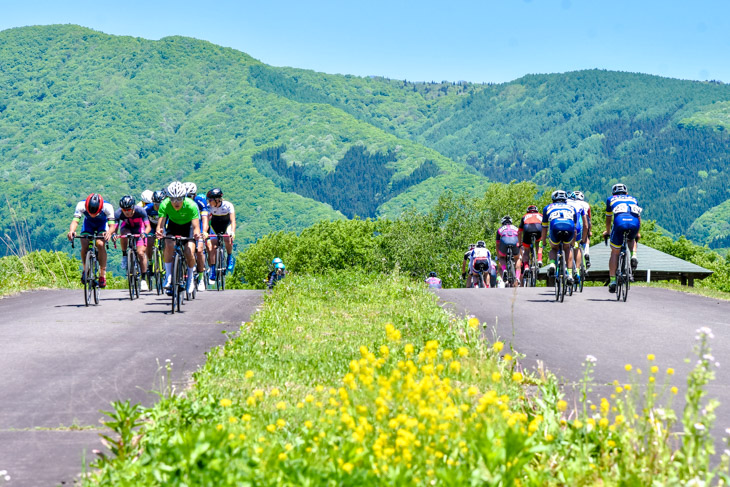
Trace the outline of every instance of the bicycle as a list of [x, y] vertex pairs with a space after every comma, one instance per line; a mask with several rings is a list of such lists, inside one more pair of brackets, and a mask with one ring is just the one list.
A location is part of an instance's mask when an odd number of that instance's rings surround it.
[[[152, 278], [155, 282], [155, 288], [158, 295], [162, 294], [164, 290], [164, 285], [165, 269], [163, 259], [163, 252], [164, 252], [161, 239], [157, 239], [152, 251], [152, 255], [148, 264], [148, 276], [150, 276], [150, 269], [151, 271], [151, 277], [148, 277], [149, 290], [152, 290]], [[150, 234], [150, 236], [154, 236], [154, 234]]]
[[189, 300], [190, 293], [187, 292], [187, 280], [186, 271], [187, 267], [183, 245], [188, 242], [195, 240], [191, 238], [176, 236], [166, 236], [161, 239], [174, 240], [174, 254], [171, 279], [170, 283], [171, 305], [171, 313], [174, 314], [176, 309], [181, 313], [181, 306], [186, 298]]
[[[628, 292], [630, 288], [630, 284], [633, 280], [633, 271], [630, 262], [630, 253], [628, 249], [628, 231], [623, 231], [623, 242], [619, 252], [616, 274], [616, 300], [618, 301], [622, 300], [626, 302]], [[604, 237], [604, 244], [607, 244], [609, 237]]]
[[[225, 246], [223, 245], [222, 238], [230, 236], [227, 234], [217, 234], [216, 232], [217, 244], [215, 254], [215, 260], [214, 262], [216, 270], [216, 276], [215, 283], [217, 292], [225, 290], [225, 275], [227, 271], [227, 265], [225, 251]], [[267, 283], [270, 289], [274, 286]]]
[[145, 236], [147, 234], [126, 234], [116, 237], [119, 239], [124, 238], [128, 239], [126, 254], [127, 262], [127, 266], [126, 270], [130, 300], [134, 300], [135, 298], [139, 298], [139, 294], [141, 279], [141, 275], [139, 259], [136, 250], [137, 244], [137, 240], [141, 237]]
[[515, 287], [516, 282], [516, 278], [513, 250], [512, 246], [508, 246], [506, 256], [506, 268], [507, 278], [506, 283], [507, 287]]
[[[575, 252], [574, 254], [574, 269], [578, 269], [578, 273], [574, 273], [574, 290], [582, 293], [587, 270], [585, 266], [585, 260], [582, 254], [579, 264], [575, 259]], [[576, 244], [580, 246], [580, 243]]]
[[556, 268], [554, 277], [555, 281], [554, 285], [555, 299], [557, 301], [563, 302], [565, 297], [567, 282], [566, 262], [563, 250], [563, 244], [559, 242], [558, 246], [556, 260]]
[[[86, 271], [82, 270], [82, 279], [84, 287], [84, 300], [87, 307], [91, 304], [93, 298], [94, 305], [99, 305], [99, 266], [97, 252], [95, 244], [96, 240], [104, 238], [104, 233], [95, 232], [89, 235], [74, 236], [74, 239], [87, 239], [89, 246], [86, 255], [84, 268]], [[74, 240], [71, 241], [72, 247], [75, 249]]]
[[534, 235], [532, 235], [531, 240], [528, 256], [529, 261], [528, 268], [525, 272], [525, 274], [523, 277], [523, 286], [530, 287], [535, 287], [540, 266], [537, 256], [537, 249], [535, 245], [535, 241], [536, 239]]

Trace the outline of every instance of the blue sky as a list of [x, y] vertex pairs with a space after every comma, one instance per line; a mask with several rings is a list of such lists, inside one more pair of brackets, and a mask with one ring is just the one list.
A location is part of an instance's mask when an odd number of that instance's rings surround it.
[[438, 81], [505, 82], [530, 73], [551, 73], [594, 68], [647, 73], [676, 78], [700, 80], [715, 79], [730, 83], [730, 0], [481, 0], [418, 1], [382, 0], [245, 1], [139, 0], [112, 1], [106, 0], [2, 0], [0, 30], [19, 26], [64, 23], [78, 24], [110, 34], [136, 36], [155, 40], [172, 34], [193, 37], [240, 50], [268, 64], [363, 76], [376, 75], [412, 81]]

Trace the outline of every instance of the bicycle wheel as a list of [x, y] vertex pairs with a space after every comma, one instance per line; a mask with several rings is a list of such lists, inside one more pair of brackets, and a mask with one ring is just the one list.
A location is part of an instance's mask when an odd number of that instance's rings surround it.
[[625, 302], [627, 299], [628, 292], [630, 287], [631, 275], [632, 270], [630, 264], [630, 259], [627, 252], [624, 259], [624, 287], [623, 291], [622, 300]]
[[160, 295], [162, 290], [161, 273], [159, 258], [159, 249], [155, 246], [152, 251], [152, 255], [151, 262], [147, 264], [151, 267], [155, 284], [155, 289], [158, 295]]
[[618, 261], [616, 276], [616, 299], [617, 301], [621, 300], [622, 294], [623, 293], [624, 279], [623, 273], [624, 267], [625, 255], [622, 248], [622, 250], [619, 254]]
[[135, 294], [134, 287], [135, 287], [134, 264], [134, 254], [131, 249], [131, 246], [128, 246], [126, 253], [127, 265], [126, 273], [127, 273], [128, 284], [128, 288], [130, 300], [134, 300]]
[[583, 292], [584, 283], [585, 279], [586, 271], [585, 266], [583, 262], [583, 259], [581, 259], [580, 272], [579, 292]]
[[220, 244], [223, 242], [220, 242], [217, 248], [216, 253], [216, 289], [220, 291], [224, 290], [225, 284], [225, 273], [226, 269], [225, 256], [225, 252], [224, 247]]
[[92, 251], [88, 250], [86, 255], [85, 264], [86, 272], [82, 268], [82, 273], [84, 277], [84, 294], [85, 306], [89, 306], [91, 304], [93, 291], [93, 285], [92, 268], [93, 260]]
[[178, 301], [179, 295], [178, 291], [179, 285], [179, 267], [178, 265], [180, 256], [176, 254], [174, 257], [172, 269], [171, 284], [170, 290], [171, 296], [171, 313], [174, 314], [176, 310], [179, 310]]
[[558, 258], [556, 261], [556, 267], [554, 277], [554, 284], [555, 300], [558, 301], [560, 300], [561, 290], [561, 281], [559, 277], [560, 267], [560, 254], [558, 254]]
[[559, 257], [559, 271], [558, 278], [560, 281], [560, 302], [563, 302], [566, 292], [567, 279], [566, 274], [566, 263], [564, 254], [560, 252]]
[[187, 263], [182, 253], [177, 255], [177, 272], [178, 278], [176, 291], [178, 296], [177, 301], [177, 310], [181, 312], [181, 307], [184, 302], [186, 298], [187, 293], [186, 286], [186, 271]]
[[98, 283], [99, 275], [99, 264], [95, 252], [92, 259], [91, 272], [91, 283], [93, 290], [93, 294], [94, 304], [97, 305], [99, 304], [99, 287]]

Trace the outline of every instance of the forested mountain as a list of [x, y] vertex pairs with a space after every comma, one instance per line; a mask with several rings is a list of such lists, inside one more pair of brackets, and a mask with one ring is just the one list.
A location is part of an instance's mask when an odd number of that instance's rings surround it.
[[172, 37], [156, 41], [108, 35], [74, 25], [17, 28], [0, 32], [0, 195], [7, 197], [0, 210], [0, 232], [12, 231], [9, 204], [28, 224], [35, 247], [59, 247], [75, 202], [93, 190], [116, 202], [122, 194], [160, 187], [171, 179], [194, 180], [203, 189], [219, 184], [237, 208], [244, 242], [274, 230], [302, 228], [322, 218], [395, 215], [409, 207], [428, 209], [445, 189], [482, 191], [488, 181], [531, 180], [541, 185], [583, 189], [594, 203], [604, 199], [612, 183], [622, 180], [639, 199], [647, 215], [675, 234], [690, 233], [701, 243], [722, 234], [694, 220], [730, 198], [729, 175], [730, 85], [676, 80], [640, 74], [592, 70], [550, 75], [530, 75], [505, 84], [425, 83], [325, 74], [300, 69], [270, 67], [240, 52], [190, 38]]

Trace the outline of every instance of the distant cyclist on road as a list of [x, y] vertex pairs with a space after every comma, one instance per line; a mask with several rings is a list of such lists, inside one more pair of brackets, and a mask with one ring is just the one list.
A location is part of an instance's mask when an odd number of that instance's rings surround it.
[[616, 273], [619, 253], [624, 241], [624, 232], [628, 232], [628, 247], [631, 253], [631, 266], [633, 271], [638, 267], [637, 244], [640, 237], [639, 233], [641, 222], [640, 217], [642, 210], [638, 205], [636, 198], [629, 196], [625, 184], [619, 183], [612, 186], [612, 196], [606, 200], [606, 229], [603, 233], [604, 238], [610, 236], [611, 253], [609, 261], [609, 273], [610, 277], [609, 292], [614, 293], [616, 289]]
[[[119, 206], [115, 214], [115, 219], [118, 223], [117, 230], [121, 235], [136, 234], [146, 234], [151, 233], [151, 226], [146, 212], [143, 207], [136, 205], [135, 199], [130, 195], [126, 195], [120, 199]], [[137, 240], [135, 250], [139, 258], [140, 270], [141, 275], [145, 275], [147, 271], [147, 241], [146, 237], [142, 237]], [[122, 267], [126, 273], [128, 264], [126, 253], [128, 245], [128, 239], [122, 237], [121, 241], [122, 261]], [[147, 281], [142, 279], [140, 283], [140, 291], [148, 291]]]
[[[587, 222], [587, 216], [583, 202], [577, 200], [576, 192], [569, 192], [567, 203], [574, 207], [578, 216], [576, 228], [576, 239], [573, 250], [574, 254], [574, 260], [577, 266], [575, 270], [578, 274], [580, 267], [583, 257], [583, 250], [586, 244], [586, 240], [588, 239]], [[586, 227], [586, 231], [584, 232], [584, 226]], [[583, 279], [584, 275], [580, 277]]]
[[441, 289], [442, 287], [442, 281], [441, 279], [437, 277], [437, 273], [433, 271], [431, 271], [425, 281], [429, 288], [437, 289]]
[[575, 191], [575, 201], [582, 206], [586, 217], [588, 231], [587, 232], [586, 240], [582, 247], [586, 269], [590, 268], [590, 256], [589, 252], [590, 248], [590, 238], [592, 235], [592, 221], [591, 206], [585, 199], [584, 193], [581, 191]]
[[217, 272], [215, 258], [217, 248], [219, 244], [216, 234], [225, 234], [229, 236], [223, 238], [227, 253], [226, 268], [227, 273], [233, 272], [235, 263], [234, 258], [232, 253], [233, 249], [232, 245], [235, 237], [236, 225], [235, 209], [232, 203], [223, 199], [223, 192], [219, 187], [209, 190], [206, 196], [207, 200], [209, 216], [209, 228], [204, 228], [204, 234], [211, 230], [208, 244], [208, 248], [210, 271], [209, 281], [215, 281]]
[[273, 268], [269, 273], [267, 277], [267, 288], [272, 289], [275, 284], [286, 276], [286, 267], [282, 260], [277, 257], [272, 260]]
[[518, 227], [518, 235], [521, 248], [522, 248], [521, 259], [524, 269], [527, 269], [530, 257], [530, 247], [533, 235], [535, 238], [535, 245], [538, 246], [537, 251], [537, 259], [538, 263], [542, 263], [542, 215], [538, 210], [537, 205], [531, 205], [527, 207], [526, 213], [522, 218]]
[[[198, 206], [191, 199], [186, 197], [187, 191], [181, 182], [175, 181], [168, 186], [167, 193], [169, 197], [162, 202], [159, 209], [159, 218], [156, 231], [156, 237], [161, 238], [165, 236], [178, 236], [186, 238], [191, 238], [200, 243], [202, 242], [202, 235], [200, 231], [200, 217]], [[195, 242], [190, 241], [185, 244], [184, 253], [187, 266], [187, 289], [191, 294], [194, 290], [195, 252]], [[172, 271], [175, 243], [171, 240], [167, 240], [164, 249], [164, 258], [166, 274], [165, 285], [166, 290], [171, 288]]]
[[560, 190], [552, 192], [552, 203], [546, 206], [543, 211], [542, 233], [541, 237], [543, 241], [550, 241], [548, 276], [555, 272], [558, 246], [562, 246], [567, 268], [567, 285], [573, 285], [573, 247], [576, 237], [576, 229], [578, 217], [575, 208], [567, 203], [567, 192]]
[[519, 229], [512, 224], [512, 220], [510, 216], [504, 216], [501, 221], [501, 226], [496, 233], [496, 248], [501, 269], [502, 275], [502, 280], [507, 284], [506, 258], [508, 249], [512, 249], [512, 253], [516, 271], [515, 270], [516, 277], [515, 286], [519, 286], [519, 282], [521, 277], [521, 257], [519, 249]]
[[470, 254], [469, 271], [472, 277], [472, 284], [478, 284], [479, 280], [478, 275], [481, 271], [485, 281], [485, 286], [489, 288], [489, 282], [485, 279], [491, 272], [493, 264], [491, 253], [486, 247], [485, 241], [480, 240]]
[[[105, 245], [111, 238], [116, 228], [114, 210], [111, 204], [104, 201], [100, 194], [89, 194], [86, 200], [77, 203], [67, 237], [72, 242], [76, 234], [76, 229], [83, 216], [84, 220], [81, 231], [81, 236], [88, 236], [94, 233], [103, 233], [103, 239], [97, 239], [95, 243], [100, 268], [99, 287], [104, 288], [106, 284], [106, 274], [107, 254]], [[86, 256], [88, 249], [88, 238], [81, 238], [81, 257], [84, 268], [82, 276], [82, 283], [87, 271], [86, 266]]]

